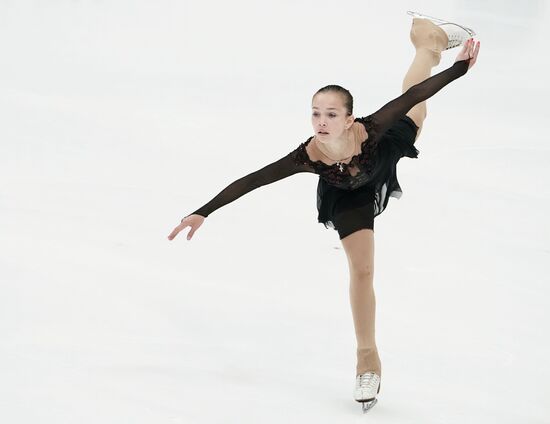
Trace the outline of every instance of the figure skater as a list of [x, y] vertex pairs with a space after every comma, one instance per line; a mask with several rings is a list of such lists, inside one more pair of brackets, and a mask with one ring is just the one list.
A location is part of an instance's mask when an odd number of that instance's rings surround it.
[[[231, 183], [204, 206], [184, 218], [168, 237], [170, 241], [186, 227], [191, 227], [186, 239], [190, 240], [209, 214], [255, 189], [301, 172], [318, 174], [317, 198], [318, 222], [337, 231], [348, 260], [350, 279], [349, 293], [357, 345], [357, 361], [354, 399], [362, 403], [364, 412], [374, 405], [380, 389], [381, 364], [375, 340], [375, 297], [373, 287], [374, 253], [374, 218], [384, 210], [390, 196], [399, 198], [402, 192], [396, 176], [396, 164], [402, 156], [417, 158], [419, 152], [414, 145], [427, 115], [426, 100], [452, 81], [462, 76], [475, 64], [480, 46], [472, 37], [475, 33], [467, 27], [412, 12], [408, 12], [413, 16], [410, 38], [417, 51], [403, 81], [402, 94], [368, 116], [355, 118], [353, 114], [353, 99], [349, 91], [337, 85], [329, 85], [318, 90], [312, 98], [312, 123], [314, 134], [287, 155], [276, 161]], [[463, 45], [452, 66], [430, 77], [432, 68], [439, 65], [442, 51]]]

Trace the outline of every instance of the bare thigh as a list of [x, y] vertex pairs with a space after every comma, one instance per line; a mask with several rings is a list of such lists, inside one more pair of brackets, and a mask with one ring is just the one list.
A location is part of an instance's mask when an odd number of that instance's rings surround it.
[[372, 278], [374, 269], [374, 231], [371, 229], [360, 229], [345, 237], [341, 241], [347, 256], [350, 272], [356, 275], [367, 276]]
[[417, 140], [421, 132], [425, 117], [424, 113], [417, 110], [412, 110], [415, 108], [413, 108], [405, 115], [407, 116], [413, 120], [418, 127], [417, 133], [415, 137], [415, 141]]

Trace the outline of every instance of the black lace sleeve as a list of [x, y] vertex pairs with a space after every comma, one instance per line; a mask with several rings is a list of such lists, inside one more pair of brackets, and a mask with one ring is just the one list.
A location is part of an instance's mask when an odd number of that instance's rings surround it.
[[304, 142], [299, 147], [282, 158], [231, 183], [218, 194], [214, 198], [191, 214], [197, 214], [207, 218], [213, 212], [223, 206], [237, 199], [247, 193], [255, 189], [272, 183], [301, 172], [314, 172], [313, 168], [308, 164], [304, 147]]
[[465, 60], [455, 62], [451, 67], [409, 88], [405, 93], [389, 102], [377, 111], [368, 117], [358, 118], [366, 125], [368, 123], [372, 130], [377, 134], [382, 134], [398, 120], [402, 117], [415, 105], [431, 97], [449, 83], [463, 75], [467, 72], [470, 58]]

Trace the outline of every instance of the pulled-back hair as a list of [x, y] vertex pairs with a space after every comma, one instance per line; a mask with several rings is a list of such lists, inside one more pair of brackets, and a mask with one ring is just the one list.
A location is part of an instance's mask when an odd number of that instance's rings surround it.
[[348, 116], [353, 113], [353, 97], [349, 91], [339, 85], [332, 84], [321, 88], [317, 91], [313, 97], [319, 93], [328, 92], [333, 92], [341, 94], [343, 97], [345, 107], [347, 111]]

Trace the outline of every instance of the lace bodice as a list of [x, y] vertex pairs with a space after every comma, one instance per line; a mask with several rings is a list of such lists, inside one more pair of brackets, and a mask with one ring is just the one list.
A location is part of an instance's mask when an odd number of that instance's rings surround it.
[[[300, 172], [304, 172], [317, 174], [330, 184], [344, 189], [352, 190], [370, 182], [371, 172], [376, 162], [376, 152], [381, 136], [395, 122], [401, 118], [415, 105], [431, 97], [449, 83], [467, 72], [470, 59], [455, 62], [451, 67], [411, 87], [404, 93], [386, 104], [373, 114], [354, 119], [364, 125], [368, 135], [367, 139], [361, 144], [361, 152], [352, 158], [348, 164], [343, 163], [341, 169], [338, 164], [328, 165], [320, 161], [312, 161], [309, 157], [305, 148], [314, 136], [308, 138], [295, 149], [280, 159], [231, 183], [206, 204], [192, 213], [206, 217], [219, 208], [237, 199], [243, 195], [259, 187], [267, 185]], [[350, 169], [354, 171], [352, 176]]]
[[355, 122], [359, 122], [364, 125], [369, 137], [361, 143], [361, 151], [352, 157], [348, 163], [336, 163], [329, 165], [319, 160], [311, 161], [305, 147], [313, 140], [313, 136], [310, 137], [296, 149], [295, 160], [297, 164], [302, 164], [309, 165], [322, 178], [330, 184], [343, 189], [352, 189], [360, 187], [369, 181], [369, 177], [374, 167], [377, 143], [377, 129], [379, 126], [374, 115], [370, 115], [366, 117], [355, 118]]

